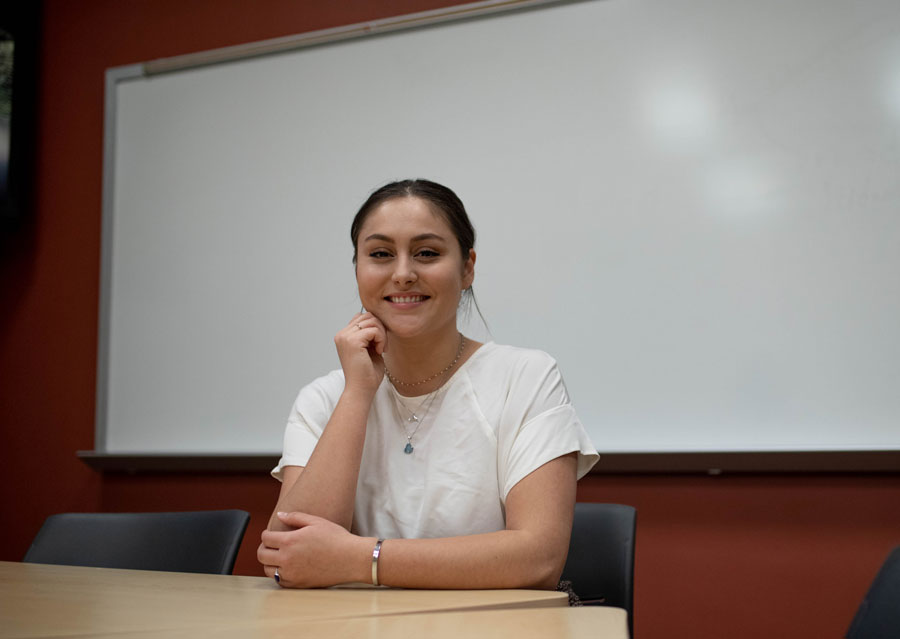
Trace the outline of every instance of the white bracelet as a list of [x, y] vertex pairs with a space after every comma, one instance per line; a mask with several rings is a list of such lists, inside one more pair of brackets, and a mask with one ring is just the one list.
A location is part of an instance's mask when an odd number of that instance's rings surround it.
[[382, 545], [385, 539], [378, 539], [373, 550], [372, 557], [372, 582], [373, 586], [379, 586], [378, 575], [378, 562]]

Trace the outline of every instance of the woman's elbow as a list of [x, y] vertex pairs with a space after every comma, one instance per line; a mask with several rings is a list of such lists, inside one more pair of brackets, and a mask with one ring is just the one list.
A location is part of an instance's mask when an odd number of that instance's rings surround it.
[[558, 586], [561, 573], [561, 571], [555, 570], [551, 571], [536, 571], [527, 581], [522, 587], [530, 589], [545, 590], [556, 590]]
[[547, 590], [556, 590], [565, 564], [566, 554], [549, 553], [542, 557], [538, 557], [530, 564], [528, 573], [525, 577], [525, 583], [521, 587], [525, 588]]

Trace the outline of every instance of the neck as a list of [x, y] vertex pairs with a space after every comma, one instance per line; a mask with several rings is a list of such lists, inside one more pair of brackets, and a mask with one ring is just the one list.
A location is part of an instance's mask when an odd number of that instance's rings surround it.
[[402, 338], [392, 334], [388, 334], [388, 349], [385, 355], [385, 363], [394, 379], [406, 383], [394, 385], [404, 395], [417, 395], [429, 392], [443, 384], [461, 363], [462, 357], [452, 369], [423, 384], [415, 384], [438, 373], [448, 366], [459, 354], [460, 340], [461, 336], [454, 324], [438, 334], [432, 334], [410, 338]]

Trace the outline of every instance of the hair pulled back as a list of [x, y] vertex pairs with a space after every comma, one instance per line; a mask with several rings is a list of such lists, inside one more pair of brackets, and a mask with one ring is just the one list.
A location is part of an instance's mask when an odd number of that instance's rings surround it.
[[[459, 245], [463, 262], [469, 259], [469, 251], [474, 248], [476, 236], [475, 230], [461, 200], [450, 188], [426, 179], [407, 179], [386, 184], [372, 193], [359, 209], [351, 225], [350, 234], [353, 245], [353, 264], [357, 263], [359, 234], [369, 214], [382, 204], [393, 199], [407, 197], [417, 197], [429, 203], [435, 213], [440, 215], [449, 225]], [[468, 320], [472, 303], [486, 330], [490, 333], [490, 329], [480, 310], [471, 286], [462, 293], [461, 304], [465, 319]]]
[[393, 199], [407, 197], [417, 197], [429, 203], [434, 211], [447, 222], [454, 234], [460, 247], [463, 261], [468, 259], [470, 249], [474, 248], [475, 240], [475, 232], [460, 198], [449, 188], [435, 182], [424, 179], [410, 179], [389, 183], [374, 191], [362, 205], [353, 220], [350, 231], [353, 248], [353, 263], [357, 263], [358, 239], [362, 227], [369, 214], [383, 203]]

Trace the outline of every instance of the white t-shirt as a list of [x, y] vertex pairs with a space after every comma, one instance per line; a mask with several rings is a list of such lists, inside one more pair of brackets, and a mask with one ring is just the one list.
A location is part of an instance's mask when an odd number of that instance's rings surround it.
[[[398, 405], [398, 396], [386, 378], [378, 388], [370, 410], [355, 500], [354, 531], [363, 536], [390, 538], [432, 538], [492, 532], [505, 529], [505, 498], [516, 483], [543, 464], [562, 455], [577, 451], [577, 477], [587, 473], [599, 457], [571, 404], [555, 360], [544, 352], [489, 343], [478, 349], [431, 398], [402, 398], [403, 403], [415, 411], [424, 400], [431, 404], [411, 440], [413, 453], [403, 452], [415, 424], [408, 423], [409, 412]], [[305, 466], [344, 389], [344, 373], [337, 369], [300, 390], [286, 426], [283, 455], [272, 474], [280, 480], [283, 466]], [[416, 411], [420, 416], [426, 409], [427, 403]]]

